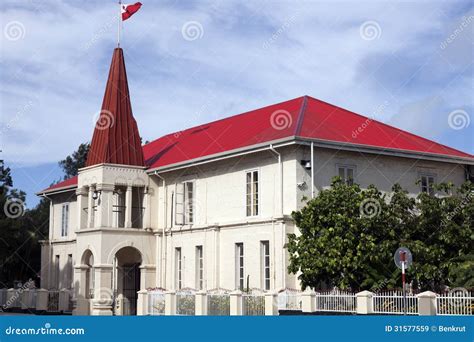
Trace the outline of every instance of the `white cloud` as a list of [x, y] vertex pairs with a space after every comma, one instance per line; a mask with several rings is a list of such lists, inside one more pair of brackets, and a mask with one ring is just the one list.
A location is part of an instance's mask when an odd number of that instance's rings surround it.
[[[415, 104], [434, 98], [441, 93], [447, 107], [451, 104], [472, 106], [469, 66], [465, 64], [471, 52], [461, 44], [452, 44], [440, 54], [439, 45], [464, 14], [451, 14], [460, 3], [428, 2], [415, 3], [369, 2], [358, 4], [347, 2], [287, 2], [250, 1], [242, 3], [234, 1], [179, 3], [173, 2], [145, 3], [140, 11], [124, 24], [123, 41], [133, 108], [143, 139], [150, 139], [200, 123], [307, 94], [370, 116], [382, 104], [389, 103], [378, 119], [388, 120], [396, 114], [394, 121], [402, 128], [418, 131], [432, 114], [431, 110], [418, 111]], [[2, 71], [0, 89], [2, 131], [2, 148], [5, 159], [21, 164], [55, 162], [71, 152], [81, 142], [90, 139], [93, 129], [92, 118], [100, 108], [112, 51], [116, 40], [115, 4], [104, 2], [78, 2], [61, 1], [41, 2], [35, 1], [8, 2], [2, 6], [2, 29], [11, 21], [21, 22], [25, 27], [24, 38], [12, 41], [2, 34]], [[380, 37], [371, 41], [361, 39], [359, 25], [369, 20], [376, 21], [381, 27]], [[182, 37], [181, 27], [188, 21], [197, 21], [203, 26], [202, 38], [190, 41]], [[414, 112], [420, 113], [417, 120], [397, 120], [401, 113]], [[427, 131], [433, 139], [443, 132]], [[32, 101], [32, 105], [19, 116], [18, 112]], [[459, 41], [473, 38], [465, 33]], [[455, 77], [455, 81], [446, 88], [446, 83]], [[405, 84], [400, 90], [393, 84]], [[450, 69], [446, 59], [456, 67]], [[420, 72], [418, 67], [425, 64], [429, 62]], [[15, 117], [14, 125], [6, 126]]]

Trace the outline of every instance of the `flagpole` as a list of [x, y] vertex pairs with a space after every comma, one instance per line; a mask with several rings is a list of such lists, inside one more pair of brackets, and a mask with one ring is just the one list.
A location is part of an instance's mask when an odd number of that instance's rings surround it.
[[121, 19], [121, 0], [119, 0], [118, 5], [119, 3], [118, 10], [118, 20], [117, 43], [117, 44], [120, 49], [120, 43]]

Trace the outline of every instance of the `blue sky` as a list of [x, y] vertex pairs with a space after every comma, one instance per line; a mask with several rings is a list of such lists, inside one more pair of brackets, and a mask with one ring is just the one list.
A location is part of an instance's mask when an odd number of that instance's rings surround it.
[[[474, 153], [473, 92], [473, 76], [474, 10], [470, 1], [368, 1], [364, 2], [324, 1], [156, 1], [142, 0], [143, 5], [140, 11], [123, 24], [122, 46], [124, 50], [134, 115], [144, 140], [153, 140], [164, 134], [306, 94], [388, 123], [462, 150]], [[62, 177], [56, 162], [69, 154], [82, 142], [90, 140], [101, 103], [110, 61], [117, 34], [117, 4], [112, 1], [6, 0], [1, 5], [0, 143], [1, 157], [13, 170], [14, 186], [28, 192], [27, 207], [37, 204], [34, 193]]]

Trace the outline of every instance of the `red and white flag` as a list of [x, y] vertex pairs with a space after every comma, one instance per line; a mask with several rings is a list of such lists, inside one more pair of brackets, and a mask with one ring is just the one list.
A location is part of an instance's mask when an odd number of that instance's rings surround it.
[[128, 19], [135, 13], [139, 10], [142, 5], [140, 2], [138, 2], [134, 4], [121, 4], [121, 9], [122, 21], [124, 21]]

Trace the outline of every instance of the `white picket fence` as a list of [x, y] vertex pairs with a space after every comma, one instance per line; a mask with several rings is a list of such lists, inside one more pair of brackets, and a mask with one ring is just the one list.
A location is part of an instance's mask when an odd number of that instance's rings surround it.
[[278, 294], [278, 310], [299, 311], [302, 309], [302, 301], [301, 292], [300, 290], [285, 288], [287, 289], [281, 290]]
[[404, 300], [406, 304], [406, 314], [411, 315], [418, 315], [418, 298], [413, 294], [407, 293], [405, 299], [404, 299], [402, 291], [385, 291], [383, 292], [375, 293], [373, 297], [373, 301], [374, 313], [387, 314], [404, 314]]
[[179, 315], [194, 315], [195, 313], [195, 290], [193, 289], [182, 289], [176, 292], [176, 314]]
[[442, 294], [437, 295], [437, 315], [474, 315], [474, 291], [461, 290], [457, 291], [452, 291], [448, 293]]
[[355, 293], [334, 289], [335, 290], [320, 292], [316, 292], [315, 301], [315, 305], [316, 311], [327, 312], [339, 312], [356, 313], [356, 298]]
[[230, 316], [230, 290], [222, 289], [215, 289], [209, 291], [207, 295], [207, 315], [212, 316]]
[[148, 292], [148, 303], [149, 315], [164, 315], [165, 313], [165, 293], [163, 289], [156, 289]]
[[265, 300], [264, 291], [257, 289], [253, 289], [248, 292], [242, 293], [242, 314], [246, 316], [258, 316], [265, 315]]

